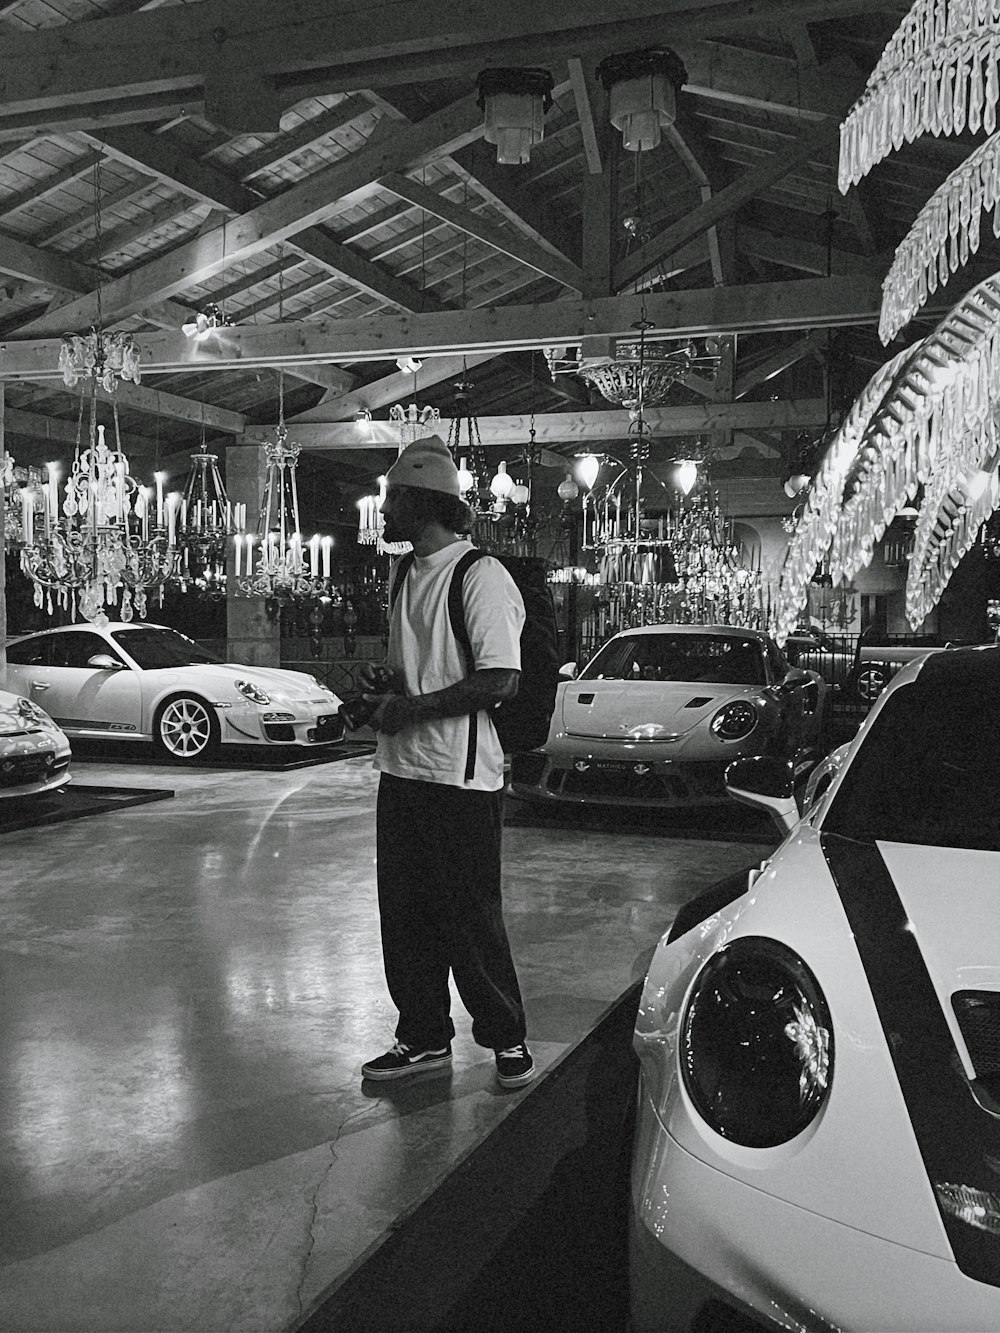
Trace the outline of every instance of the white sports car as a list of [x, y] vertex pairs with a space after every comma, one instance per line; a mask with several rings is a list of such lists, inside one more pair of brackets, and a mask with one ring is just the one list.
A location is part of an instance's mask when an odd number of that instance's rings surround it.
[[772, 759], [739, 760], [726, 775], [732, 793], [777, 815], [790, 832], [768, 862], [735, 885], [722, 885], [687, 905], [653, 955], [634, 1032], [641, 1072], [630, 1231], [631, 1330], [834, 1331], [969, 1333], [1000, 1328], [1000, 707], [1000, 646], [938, 653], [904, 668], [883, 694], [814, 805], [798, 818], [787, 765]]
[[33, 796], [62, 787], [70, 781], [69, 766], [71, 752], [67, 737], [45, 712], [28, 698], [0, 689], [0, 800]]
[[7, 685], [45, 708], [69, 737], [152, 742], [165, 758], [179, 763], [209, 756], [220, 744], [278, 747], [310, 747], [343, 741], [344, 726], [339, 714], [341, 699], [310, 676], [296, 671], [224, 663], [172, 628], [146, 624], [110, 623], [104, 627], [77, 625], [57, 628], [21, 637], [7, 644]]
[[604, 644], [577, 679], [559, 684], [548, 738], [543, 748], [512, 756], [509, 790], [513, 796], [545, 802], [615, 804], [645, 807], [677, 807], [728, 802], [723, 776], [727, 765], [738, 756], [765, 754], [792, 760], [800, 776], [816, 762], [826, 685], [819, 673], [792, 667], [767, 633], [738, 627], [665, 624], [622, 631]]

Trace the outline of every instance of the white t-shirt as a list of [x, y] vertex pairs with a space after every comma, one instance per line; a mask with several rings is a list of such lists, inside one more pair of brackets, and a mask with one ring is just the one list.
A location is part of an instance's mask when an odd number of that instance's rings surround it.
[[[455, 562], [474, 547], [461, 539], [425, 557], [416, 556], [399, 592], [391, 616], [387, 664], [401, 675], [408, 695], [426, 695], [454, 684], [468, 675], [465, 657], [453, 633], [448, 610], [448, 594]], [[503, 786], [503, 752], [486, 710], [477, 713], [477, 752], [473, 778], [465, 781], [469, 731], [469, 715], [422, 720], [391, 736], [379, 733], [374, 768], [398, 777], [459, 786], [468, 789], [495, 791]], [[520, 669], [520, 634], [525, 615], [522, 597], [508, 571], [495, 559], [483, 556], [464, 572], [463, 589], [465, 620], [476, 669]]]

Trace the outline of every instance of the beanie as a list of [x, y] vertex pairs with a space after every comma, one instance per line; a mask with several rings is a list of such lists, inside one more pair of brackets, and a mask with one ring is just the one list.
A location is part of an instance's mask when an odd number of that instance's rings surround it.
[[437, 434], [413, 440], [401, 453], [386, 474], [387, 485], [397, 485], [442, 492], [456, 497], [460, 496], [458, 470], [446, 443]]

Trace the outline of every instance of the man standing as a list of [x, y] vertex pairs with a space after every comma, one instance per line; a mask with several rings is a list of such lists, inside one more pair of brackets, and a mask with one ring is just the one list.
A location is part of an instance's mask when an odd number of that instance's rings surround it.
[[393, 1048], [361, 1067], [368, 1080], [390, 1080], [451, 1064], [454, 1028], [450, 1015], [449, 971], [472, 1018], [472, 1039], [495, 1052], [498, 1083], [507, 1088], [523, 1086], [536, 1072], [525, 1038], [524, 1010], [502, 916], [501, 863], [503, 753], [489, 715], [496, 703], [517, 693], [524, 607], [515, 583], [499, 562], [484, 556], [466, 568], [461, 590], [473, 670], [453, 632], [447, 597], [456, 564], [473, 547], [466, 538], [472, 514], [461, 500], [457, 469], [446, 444], [436, 435], [411, 442], [389, 471], [382, 512], [385, 542], [411, 542], [413, 563], [390, 570], [389, 684], [371, 721], [379, 734], [374, 766], [381, 773], [377, 806], [377, 875], [384, 965], [389, 992], [400, 1013]]

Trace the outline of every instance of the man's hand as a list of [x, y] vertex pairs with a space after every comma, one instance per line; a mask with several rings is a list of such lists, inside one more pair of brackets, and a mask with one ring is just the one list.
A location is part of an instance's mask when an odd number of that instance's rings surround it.
[[368, 694], [404, 693], [405, 688], [399, 673], [389, 668], [383, 663], [364, 662], [360, 665], [357, 675], [357, 682], [362, 692]]
[[378, 706], [370, 721], [371, 727], [388, 735], [396, 734], [413, 720], [411, 701], [402, 695], [393, 693], [377, 694], [366, 694], [366, 698], [378, 700]]

